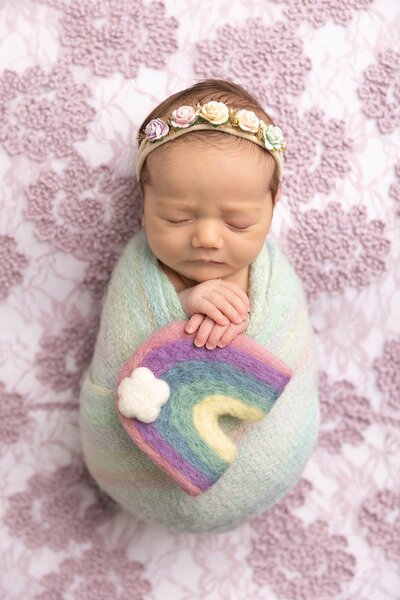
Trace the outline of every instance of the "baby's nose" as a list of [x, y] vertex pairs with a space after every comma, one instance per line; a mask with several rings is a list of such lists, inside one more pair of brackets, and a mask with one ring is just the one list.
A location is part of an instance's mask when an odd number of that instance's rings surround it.
[[196, 225], [195, 231], [193, 235], [192, 244], [195, 247], [217, 248], [221, 248], [223, 243], [220, 227], [218, 223], [210, 219], [206, 220], [206, 219], [201, 220], [199, 219]]

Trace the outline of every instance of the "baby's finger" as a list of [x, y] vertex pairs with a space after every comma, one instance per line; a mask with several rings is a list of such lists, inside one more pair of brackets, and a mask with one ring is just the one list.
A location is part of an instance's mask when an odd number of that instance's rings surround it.
[[242, 299], [245, 304], [247, 310], [250, 311], [250, 302], [248, 296], [240, 286], [228, 280], [221, 280], [222, 284], [226, 287], [230, 289], [237, 295]]
[[206, 343], [206, 348], [210, 350], [214, 349], [217, 345], [223, 335], [230, 325], [223, 326], [217, 325], [219, 324], [214, 324], [214, 327], [213, 327]]
[[234, 292], [227, 288], [220, 288], [212, 292], [209, 297], [210, 301], [225, 315], [227, 316], [229, 320], [236, 323], [240, 323], [244, 319], [248, 319], [248, 313], [247, 308], [242, 299], [237, 296]]
[[238, 325], [231, 323], [218, 342], [218, 347], [225, 347], [231, 343], [235, 338], [246, 330], [248, 326], [248, 321], [245, 321]]
[[199, 303], [198, 307], [199, 306], [198, 310], [205, 314], [207, 316], [213, 321], [221, 325], [225, 325], [229, 324], [229, 320], [216, 306], [213, 302], [208, 299], [203, 297]]
[[194, 341], [194, 344], [198, 347], [204, 346], [215, 323], [213, 320], [208, 317], [206, 317], [200, 326]]
[[187, 323], [185, 327], [185, 331], [188, 333], [194, 333], [198, 328], [204, 320], [206, 317], [206, 315], [199, 313], [194, 313], [190, 318]]

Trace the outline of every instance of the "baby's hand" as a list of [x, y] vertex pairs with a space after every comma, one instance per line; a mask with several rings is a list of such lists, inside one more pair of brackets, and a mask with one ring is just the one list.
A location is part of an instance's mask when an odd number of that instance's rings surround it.
[[227, 325], [218, 325], [211, 319], [203, 314], [199, 314], [195, 313], [185, 327], [188, 333], [193, 333], [198, 329], [194, 342], [196, 346], [201, 347], [205, 344], [207, 349], [214, 349], [217, 345], [220, 347], [224, 347], [230, 344], [236, 337], [247, 329], [249, 322], [248, 320], [243, 321], [239, 324], [231, 323]]
[[232, 282], [219, 279], [206, 281], [187, 289], [183, 290], [178, 293], [184, 311], [189, 318], [188, 326], [193, 325], [191, 317], [198, 313], [209, 318], [215, 324], [222, 326], [228, 326], [230, 322], [238, 324], [248, 319], [248, 313], [250, 310], [250, 303], [246, 293], [236, 284]]

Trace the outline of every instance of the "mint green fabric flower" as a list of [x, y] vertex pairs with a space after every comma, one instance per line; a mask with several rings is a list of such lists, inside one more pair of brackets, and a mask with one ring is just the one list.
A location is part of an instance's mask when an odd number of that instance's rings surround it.
[[285, 149], [286, 145], [281, 129], [278, 127], [271, 125], [265, 125], [263, 129], [263, 136], [265, 144], [266, 149], [272, 151]]

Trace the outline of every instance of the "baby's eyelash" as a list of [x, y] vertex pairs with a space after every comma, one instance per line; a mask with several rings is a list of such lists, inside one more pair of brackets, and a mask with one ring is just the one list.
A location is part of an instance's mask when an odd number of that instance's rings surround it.
[[250, 226], [250, 225], [248, 226], [240, 227], [232, 225], [230, 225], [228, 226], [238, 230], [245, 230], [249, 228]]
[[168, 220], [166, 221], [172, 224], [178, 224], [183, 223], [188, 221], [187, 219], [185, 220], [174, 221], [169, 219], [165, 219]]
[[[226, 224], [227, 226], [231, 228], [236, 230], [243, 231], [248, 229], [252, 226], [250, 225], [242, 227], [237, 226], [227, 223]], [[169, 219], [164, 219], [169, 223], [175, 225], [176, 225], [188, 222], [191, 220], [189, 219], [187, 219], [176, 221]]]

